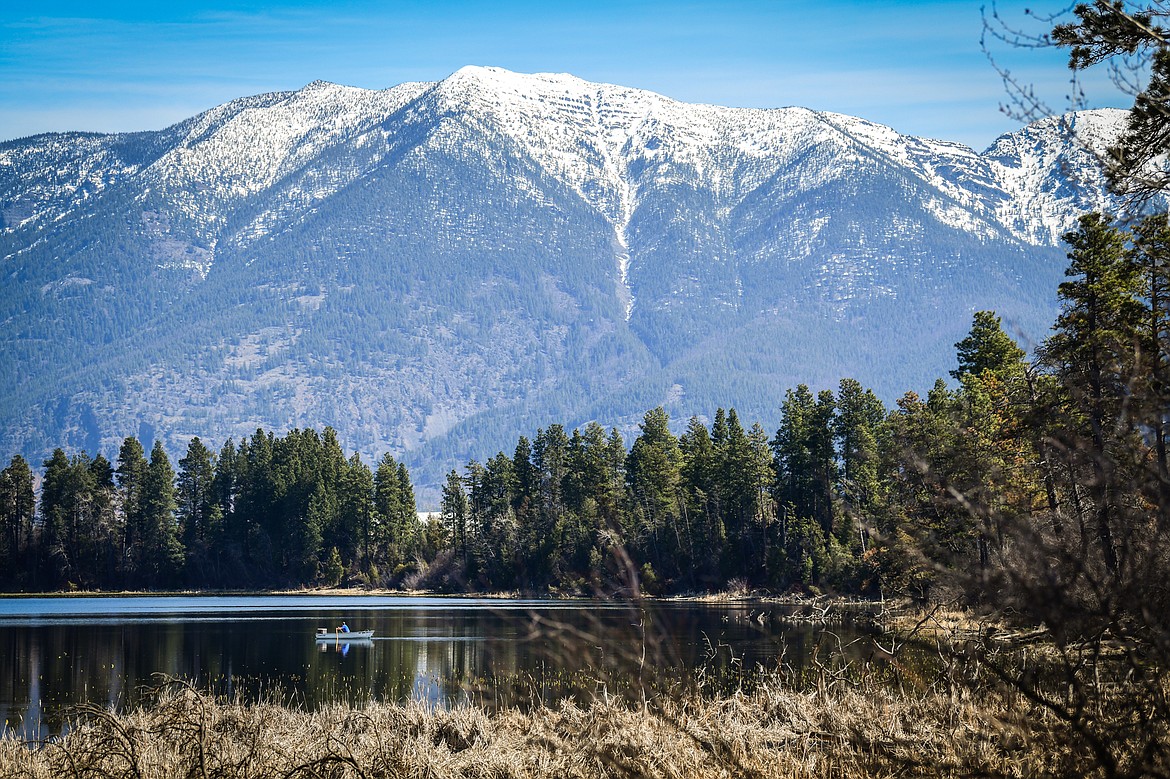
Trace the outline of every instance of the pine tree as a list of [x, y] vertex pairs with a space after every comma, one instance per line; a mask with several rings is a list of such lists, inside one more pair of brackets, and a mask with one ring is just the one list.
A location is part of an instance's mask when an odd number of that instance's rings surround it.
[[409, 531], [403, 524], [403, 498], [399, 476], [399, 465], [390, 453], [385, 453], [374, 473], [374, 506], [375, 528], [373, 545], [375, 550], [375, 560], [392, 569], [404, 564], [411, 543], [404, 537]]
[[114, 514], [114, 491], [110, 466], [103, 456], [93, 460], [84, 452], [67, 459], [59, 448], [46, 464], [45, 482], [42, 491], [42, 543], [49, 560], [48, 581], [52, 586], [69, 585], [89, 590], [114, 581], [117, 564], [116, 553], [118, 536]]
[[468, 564], [466, 574], [469, 582], [480, 578], [480, 565], [487, 556], [487, 549], [483, 547], [492, 531], [492, 519], [488, 513], [488, 501], [484, 486], [486, 471], [483, 465], [473, 459], [466, 466], [462, 479], [467, 496], [467, 509], [466, 530], [467, 550], [466, 559]]
[[553, 423], [546, 429], [538, 430], [532, 445], [531, 470], [527, 477], [534, 480], [532, 501], [519, 529], [521, 555], [527, 566], [525, 578], [530, 586], [543, 587], [553, 584], [559, 571], [562, 536], [566, 511], [564, 486], [569, 465], [569, 439], [562, 425]]
[[27, 462], [19, 455], [14, 455], [9, 464], [0, 474], [0, 581], [10, 586], [22, 581], [28, 581], [32, 572], [28, 563], [27, 552], [30, 544], [35, 510], [35, 501], [32, 472]]
[[528, 517], [532, 510], [536, 492], [536, 477], [535, 470], [532, 464], [532, 455], [531, 444], [525, 436], [521, 436], [514, 451], [513, 462], [516, 484], [514, 495], [514, 509], [521, 526], [527, 525], [529, 521]]
[[513, 507], [513, 496], [516, 486], [513, 460], [501, 452], [489, 460], [484, 467], [470, 501], [477, 506], [476, 549], [476, 566], [483, 584], [490, 589], [509, 589], [516, 585], [515, 557], [517, 552], [517, 529]]
[[113, 466], [103, 455], [97, 454], [88, 464], [93, 492], [89, 508], [90, 520], [93, 530], [92, 580], [95, 586], [102, 587], [115, 586], [118, 578], [120, 531], [116, 512], [117, 496]]
[[1028, 520], [1039, 486], [1037, 438], [1021, 434], [1031, 397], [1024, 352], [1002, 329], [999, 317], [989, 311], [975, 312], [970, 334], [956, 344], [959, 368], [951, 374], [961, 382], [956, 405], [958, 431], [950, 458], [949, 489], [963, 497], [967, 511], [979, 524], [975, 532], [979, 571], [985, 577], [990, 573], [992, 551], [1003, 552], [1008, 527]]
[[374, 489], [373, 474], [356, 451], [345, 466], [338, 492], [338, 521], [341, 528], [340, 538], [344, 540], [345, 546], [341, 548], [342, 556], [358, 560], [360, 568], [368, 574], [371, 557], [371, 542], [374, 518]]
[[[313, 583], [317, 580], [321, 570], [322, 538], [322, 529], [334, 523], [337, 512], [336, 501], [333, 494], [326, 488], [323, 482], [318, 482], [301, 517], [297, 518], [290, 529], [291, 567], [290, 572], [299, 583]], [[326, 562], [325, 578], [330, 586], [336, 586], [341, 577], [341, 571], [336, 571], [331, 567], [334, 563], [332, 555], [339, 554], [337, 547], [331, 547], [331, 557]], [[336, 561], [338, 569], [342, 568], [339, 555]]]
[[1067, 280], [1057, 290], [1063, 305], [1052, 335], [1041, 349], [1041, 357], [1054, 372], [1068, 396], [1067, 406], [1074, 412], [1068, 420], [1064, 448], [1079, 460], [1073, 467], [1087, 472], [1084, 479], [1091, 500], [1096, 539], [1106, 570], [1115, 574], [1119, 568], [1114, 536], [1114, 519], [1127, 476], [1124, 439], [1131, 435], [1135, 426], [1129, 411], [1130, 386], [1139, 373], [1140, 336], [1143, 307], [1140, 300], [1140, 273], [1125, 251], [1124, 236], [1099, 213], [1081, 217], [1078, 229], [1063, 236], [1070, 247]]
[[730, 549], [735, 562], [728, 571], [728, 575], [747, 576], [753, 567], [749, 559], [752, 543], [749, 519], [752, 507], [753, 480], [750, 473], [750, 463], [752, 455], [748, 442], [747, 434], [739, 420], [735, 409], [730, 409], [725, 416], [723, 440], [719, 450], [718, 466], [719, 492]]
[[80, 497], [73, 482], [73, 465], [63, 449], [56, 448], [49, 459], [43, 462], [44, 471], [40, 499], [40, 511], [42, 526], [41, 545], [48, 558], [49, 570], [44, 572], [53, 586], [60, 586], [74, 576], [75, 552], [75, 528], [77, 507]]
[[992, 311], [977, 311], [974, 316], [972, 327], [968, 335], [955, 345], [957, 351], [958, 369], [950, 372], [951, 377], [961, 381], [965, 376], [978, 376], [986, 371], [1002, 375], [1005, 370], [1013, 371], [1022, 369], [1025, 353], [1002, 329], [1001, 319]]
[[773, 496], [775, 473], [767, 434], [759, 424], [755, 423], [747, 434], [748, 454], [744, 483], [750, 491], [749, 532], [748, 537], [754, 540], [756, 545], [749, 554], [750, 567], [748, 571], [754, 579], [766, 584], [769, 578], [768, 564], [771, 551], [770, 545], [776, 520], [776, 509]]
[[714, 587], [718, 579], [718, 568], [723, 556], [726, 534], [719, 508], [718, 463], [715, 448], [707, 429], [697, 417], [691, 417], [686, 432], [678, 439], [683, 462], [680, 474], [682, 489], [685, 495], [684, 508], [685, 547], [687, 566], [692, 586]]
[[442, 490], [440, 516], [455, 553], [465, 564], [468, 556], [468, 527], [469, 503], [463, 486], [463, 482], [457, 471], [453, 469], [448, 474]]
[[640, 427], [641, 433], [632, 446], [626, 462], [626, 472], [635, 516], [633, 545], [653, 567], [657, 577], [677, 577], [677, 561], [674, 555], [681, 542], [677, 523], [683, 500], [681, 489], [682, 454], [677, 440], [669, 429], [669, 417], [661, 406], [646, 413]]
[[880, 533], [875, 551], [881, 570], [881, 586], [884, 592], [901, 592], [920, 600], [927, 599], [937, 578], [936, 571], [953, 565], [970, 551], [973, 539], [972, 518], [953, 498], [946, 483], [957, 434], [955, 397], [940, 378], [935, 384], [925, 401], [912, 391], [897, 400], [897, 408], [886, 418], [889, 431], [888, 448], [882, 460], [890, 501], [877, 524]]
[[336, 547], [332, 547], [327, 558], [324, 568], [324, 578], [325, 582], [328, 586], [335, 587], [341, 582], [344, 574], [344, 566], [339, 551]]
[[834, 528], [833, 489], [837, 474], [836, 455], [834, 443], [834, 418], [836, 402], [831, 391], [821, 391], [815, 399], [806, 385], [799, 385], [795, 391], [789, 389], [782, 407], [782, 422], [772, 443], [778, 478], [778, 497], [781, 503], [791, 505], [797, 516], [811, 518], [817, 522], [826, 536], [832, 534]]
[[843, 500], [846, 514], [856, 523], [857, 537], [861, 553], [865, 552], [870, 516], [879, 497], [880, 487], [878, 478], [879, 456], [878, 446], [886, 414], [882, 403], [872, 391], [863, 389], [860, 382], [847, 378], [840, 381], [837, 397], [837, 414], [833, 425], [841, 465], [837, 490]]
[[602, 509], [606, 530], [624, 537], [627, 496], [626, 491], [625, 464], [628, 453], [621, 435], [617, 428], [611, 428], [606, 447], [606, 455], [605, 484], [599, 501], [602, 505]]
[[212, 526], [214, 503], [212, 490], [215, 472], [211, 452], [196, 435], [189, 443], [186, 455], [179, 462], [180, 467], [176, 484], [177, 518], [181, 529], [180, 536], [186, 549], [200, 557], [204, 556], [207, 540], [218, 530]]
[[1115, 0], [1098, 0], [1075, 5], [1078, 22], [1056, 25], [1051, 36], [1055, 43], [1070, 49], [1069, 67], [1074, 71], [1107, 62], [1119, 67], [1118, 74], [1129, 68], [1131, 72], [1115, 77], [1128, 85], [1144, 78], [1149, 82], [1137, 93], [1124, 135], [1110, 148], [1105, 162], [1110, 184], [1115, 191], [1144, 199], [1165, 191], [1170, 184], [1170, 176], [1164, 163], [1170, 144], [1166, 129], [1170, 121], [1170, 50], [1167, 46], [1167, 30], [1160, 24], [1170, 13], [1163, 3], [1152, 3], [1142, 8]]
[[237, 451], [233, 440], [229, 438], [221, 448], [216, 458], [211, 493], [211, 499], [221, 517], [222, 524], [217, 540], [222, 546], [218, 547], [218, 551], [225, 551], [226, 544], [232, 540], [239, 541], [242, 537], [236, 530], [233, 519], [238, 488], [238, 474]]
[[175, 515], [177, 504], [175, 497], [175, 474], [160, 440], [156, 441], [152, 449], [150, 460], [144, 477], [140, 498], [143, 528], [142, 548], [143, 553], [137, 569], [143, 583], [151, 587], [172, 587], [178, 584], [184, 561], [184, 552], [179, 536], [179, 530]]
[[416, 504], [414, 490], [408, 470], [403, 463], [398, 463], [399, 511], [396, 525], [396, 535], [399, 541], [402, 556], [404, 560], [413, 559], [420, 551], [422, 528], [420, 524]]
[[142, 503], [142, 493], [148, 465], [143, 448], [137, 438], [131, 436], [124, 439], [119, 451], [116, 472], [121, 508], [122, 541], [120, 553], [122, 571], [127, 580], [133, 580], [143, 559], [143, 548], [146, 532]]
[[1134, 229], [1130, 257], [1141, 277], [1141, 294], [1146, 303], [1146, 314], [1142, 329], [1142, 380], [1136, 387], [1136, 413], [1140, 418], [1140, 426], [1149, 432], [1155, 462], [1152, 483], [1156, 486], [1151, 499], [1158, 507], [1162, 523], [1170, 527], [1170, 470], [1167, 453], [1170, 430], [1170, 224], [1165, 214], [1154, 214], [1143, 219]]
[[274, 436], [258, 428], [252, 436], [241, 440], [237, 452], [235, 473], [236, 487], [233, 514], [233, 532], [241, 547], [241, 559], [250, 579], [261, 582], [272, 582], [276, 579], [278, 564], [269, 530], [276, 522], [276, 494], [274, 460]]

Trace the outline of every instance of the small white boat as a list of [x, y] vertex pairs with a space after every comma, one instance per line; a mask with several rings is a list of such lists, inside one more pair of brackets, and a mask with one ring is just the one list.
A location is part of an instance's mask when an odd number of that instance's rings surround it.
[[316, 641], [344, 641], [371, 640], [374, 634], [374, 630], [370, 630], [343, 632], [336, 630], [331, 631], [326, 628], [318, 628], [315, 638]]

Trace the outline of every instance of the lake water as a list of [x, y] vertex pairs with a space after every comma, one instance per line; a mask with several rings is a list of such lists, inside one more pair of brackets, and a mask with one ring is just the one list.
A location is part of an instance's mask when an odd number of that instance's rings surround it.
[[[85, 703], [118, 708], [140, 700], [146, 687], [168, 677], [181, 678], [226, 697], [279, 699], [311, 707], [334, 701], [422, 699], [443, 706], [466, 699], [500, 705], [519, 705], [571, 696], [660, 694], [689, 683], [733, 685], [760, 666], [773, 669], [781, 662], [799, 668], [816, 656], [847, 646], [864, 653], [868, 644], [849, 626], [834, 626], [830, 633], [809, 625], [790, 625], [780, 618], [793, 608], [755, 604], [679, 602], [644, 604], [580, 600], [504, 600], [476, 598], [276, 595], [267, 596], [0, 598], [0, 715], [6, 728], [30, 739], [58, 732], [70, 707]], [[374, 640], [349, 643], [313, 641], [317, 627], [334, 628], [344, 619], [353, 630], [375, 629]]]

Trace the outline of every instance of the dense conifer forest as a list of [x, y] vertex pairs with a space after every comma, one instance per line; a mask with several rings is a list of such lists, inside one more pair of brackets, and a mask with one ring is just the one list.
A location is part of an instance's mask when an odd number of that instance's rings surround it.
[[116, 459], [58, 449], [43, 463], [38, 498], [31, 465], [16, 455], [0, 475], [0, 584], [7, 590], [233, 588], [335, 585], [606, 594], [669, 593], [739, 589], [927, 597], [962, 573], [964, 589], [976, 594], [1001, 572], [1042, 549], [1072, 550], [1083, 566], [1118, 577], [1137, 573], [1143, 561], [1134, 540], [1170, 520], [1166, 433], [1170, 394], [1170, 318], [1167, 313], [1170, 230], [1163, 214], [1125, 229], [1094, 213], [1067, 235], [1069, 263], [1054, 331], [1030, 361], [991, 311], [976, 312], [969, 334], [959, 342], [952, 385], [940, 379], [924, 397], [908, 391], [890, 409], [857, 381], [845, 378], [834, 391], [798, 386], [777, 397], [782, 422], [774, 432], [740, 419], [735, 410], [716, 409], [709, 423], [693, 417], [677, 437], [661, 407], [648, 411], [632, 443], [594, 422], [571, 432], [556, 423], [518, 440], [514, 449], [448, 473], [438, 516], [419, 522], [408, 470], [387, 454], [373, 469], [357, 455], [347, 457], [333, 430], [292, 430], [282, 437], [263, 430], [213, 451], [195, 437], [176, 466], [159, 443], [147, 454], [136, 437], [125, 438]]

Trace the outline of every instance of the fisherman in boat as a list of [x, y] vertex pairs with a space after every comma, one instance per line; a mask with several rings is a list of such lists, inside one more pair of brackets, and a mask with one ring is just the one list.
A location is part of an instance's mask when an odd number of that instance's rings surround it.
[[338, 631], [342, 633], [347, 633], [351, 632], [345, 621], [343, 621]]

